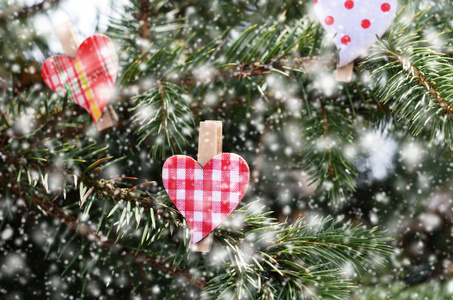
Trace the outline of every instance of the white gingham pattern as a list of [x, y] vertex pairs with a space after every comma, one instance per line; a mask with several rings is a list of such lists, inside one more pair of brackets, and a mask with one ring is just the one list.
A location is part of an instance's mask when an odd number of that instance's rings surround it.
[[249, 167], [243, 158], [238, 155], [229, 153], [224, 153], [216, 156], [206, 163], [203, 170], [195, 160], [187, 156], [177, 155], [170, 157], [164, 164], [162, 175], [164, 187], [175, 205], [185, 218], [191, 230], [191, 244], [197, 243], [223, 222], [232, 212], [236, 208], [246, 191], [249, 180]]

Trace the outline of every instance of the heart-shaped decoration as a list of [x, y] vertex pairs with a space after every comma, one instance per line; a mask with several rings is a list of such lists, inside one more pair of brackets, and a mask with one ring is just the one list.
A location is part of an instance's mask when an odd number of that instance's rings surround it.
[[65, 56], [54, 56], [45, 60], [41, 71], [44, 81], [48, 87], [62, 96], [69, 92], [68, 97], [87, 110], [90, 114], [95, 123], [99, 120], [104, 110], [113, 91], [118, 71], [118, 60], [111, 40], [106, 36], [98, 34], [90, 37], [83, 41], [77, 50], [75, 59]]
[[162, 176], [164, 186], [170, 198], [186, 220], [191, 230], [191, 244], [195, 244], [205, 237], [218, 226], [232, 213], [239, 203], [246, 191], [249, 181], [249, 167], [243, 158], [238, 155], [230, 153], [223, 153], [214, 157], [206, 163], [203, 169], [194, 159], [186, 156], [176, 155], [171, 157], [164, 163]]
[[314, 0], [314, 7], [316, 15], [324, 28], [334, 39], [335, 44], [339, 50], [339, 66], [343, 67], [358, 57], [376, 41], [376, 35], [382, 36], [391, 24], [396, 14], [397, 4], [397, 0]]

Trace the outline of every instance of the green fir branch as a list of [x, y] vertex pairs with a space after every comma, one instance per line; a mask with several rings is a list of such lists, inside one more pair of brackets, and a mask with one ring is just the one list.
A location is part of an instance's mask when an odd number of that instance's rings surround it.
[[[217, 237], [212, 252], [227, 251], [224, 261], [219, 263], [215, 257], [202, 259], [193, 275], [189, 270], [193, 270], [192, 260], [200, 255], [191, 252], [189, 245], [189, 229], [182, 217], [176, 210], [166, 194], [157, 197], [129, 188], [120, 188], [112, 182], [92, 179], [90, 171], [83, 172], [94, 164], [86, 160], [94, 161], [99, 155], [104, 156], [105, 148], [93, 151], [93, 143], [81, 149], [66, 146], [61, 152], [41, 151], [50, 144], [40, 143], [13, 159], [10, 163], [26, 168], [28, 175], [20, 177], [17, 173], [20, 168], [13, 168], [12, 178], [16, 179], [9, 187], [10, 192], [23, 199], [27, 199], [48, 216], [58, 219], [80, 235], [88, 238], [67, 266], [66, 271], [76, 266], [79, 254], [85, 257], [84, 250], [94, 242], [113, 251], [110, 258], [105, 257], [103, 264], [114, 258], [117, 253], [126, 253], [125, 266], [130, 269], [134, 263], [147, 264], [176, 278], [182, 278], [190, 284], [202, 290], [206, 285], [205, 296], [209, 298], [225, 295], [266, 299], [272, 297], [277, 299], [291, 297], [337, 299], [338, 295], [347, 295], [354, 286], [345, 276], [340, 266], [351, 264], [358, 268], [383, 262], [375, 257], [390, 253], [385, 239], [379, 237], [382, 233], [347, 225], [340, 227], [329, 219], [316, 221], [303, 226], [301, 221], [293, 225], [275, 222], [263, 208], [253, 202], [234, 211], [222, 228], [215, 230]], [[82, 167], [81, 174], [71, 185], [68, 177], [63, 190], [78, 190], [80, 201], [59, 208], [60, 200], [47, 190], [47, 173], [61, 171], [63, 176], [73, 177], [74, 173], [69, 170], [77, 166]], [[81, 271], [86, 277], [101, 260], [92, 258], [80, 264]], [[76, 165], [63, 165], [53, 168], [54, 155], [62, 155], [61, 159], [68, 161], [75, 156], [85, 159], [70, 161]], [[206, 282], [196, 274], [206, 267], [212, 267], [213, 274], [206, 277]], [[25, 167], [24, 161], [38, 154], [43, 160]], [[58, 246], [63, 254], [73, 239]], [[108, 163], [106, 159], [95, 161], [97, 169]], [[95, 257], [104, 257], [102, 250], [98, 249]], [[0, 181], [3, 185], [9, 181], [2, 176]], [[35, 170], [39, 173], [38, 177], [31, 175]], [[93, 229], [86, 220], [94, 223]], [[10, 157], [11, 153], [6, 152], [6, 157]], [[27, 180], [30, 176], [37, 179]], [[26, 138], [36, 138], [32, 135]]]
[[[301, 219], [292, 225], [277, 223], [271, 218], [263, 217], [263, 208], [258, 207], [258, 203], [254, 202], [237, 209], [226, 222], [238, 228], [235, 218], [242, 216], [242, 224], [239, 231], [221, 228], [227, 235], [220, 234], [215, 238], [219, 243], [219, 248], [212, 248], [213, 256], [224, 257], [223, 262], [227, 269], [209, 281], [205, 293], [206, 299], [220, 299], [224, 297], [264, 299], [336, 299], [348, 295], [353, 286], [350, 280], [345, 277], [345, 265], [351, 264], [351, 267], [359, 269], [384, 263], [380, 256], [389, 254], [393, 251], [385, 243], [392, 239], [381, 237], [382, 232], [377, 232], [375, 227], [370, 230], [348, 224], [341, 226], [330, 218], [316, 219], [307, 224]], [[221, 251], [226, 248], [230, 250], [227, 255]]]
[[[414, 16], [413, 21], [417, 26], [413, 27], [408, 27], [400, 23], [390, 34], [388, 39], [379, 41], [379, 47], [364, 65], [364, 67], [373, 69], [372, 75], [377, 83], [378, 95], [382, 102], [389, 106], [393, 115], [399, 120], [407, 124], [414, 135], [418, 135], [425, 131], [429, 132], [429, 141], [435, 144], [446, 145], [451, 149], [453, 145], [453, 122], [452, 118], [453, 108], [453, 89], [451, 84], [453, 77], [453, 67], [450, 57], [442, 53], [436, 52], [435, 48], [429, 45], [428, 41], [422, 38], [424, 27], [422, 20], [429, 11], [423, 11]], [[440, 32], [439, 37], [444, 34]]]
[[140, 124], [135, 133], [139, 136], [139, 144], [143, 143], [148, 137], [152, 137], [153, 141], [150, 151], [153, 157], [158, 157], [165, 159], [170, 151], [171, 154], [183, 152], [181, 145], [188, 145], [188, 141], [186, 137], [191, 136], [194, 125], [193, 116], [189, 107], [189, 103], [183, 90], [179, 87], [170, 83], [159, 83], [156, 87], [145, 93], [134, 97], [134, 101], [138, 104], [132, 109], [136, 111], [134, 117], [134, 121]]
[[353, 159], [347, 156], [346, 147], [353, 144], [352, 125], [351, 117], [344, 111], [338, 103], [332, 103], [321, 100], [320, 109], [315, 113], [313, 112], [304, 119], [302, 123], [307, 144], [303, 151], [303, 155], [305, 163], [305, 169], [310, 177], [311, 184], [316, 184], [315, 194], [325, 188], [330, 200], [336, 202], [345, 200], [345, 196], [347, 191], [351, 192], [355, 190], [356, 186], [355, 178], [356, 172]]

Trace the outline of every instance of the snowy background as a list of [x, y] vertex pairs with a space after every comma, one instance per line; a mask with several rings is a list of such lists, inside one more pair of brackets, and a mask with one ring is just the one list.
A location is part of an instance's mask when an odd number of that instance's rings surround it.
[[[442, 244], [446, 224], [451, 218], [451, 165], [445, 153], [433, 151], [427, 144], [411, 138], [399, 140], [400, 136], [396, 136], [391, 123], [376, 130], [363, 129], [359, 120], [355, 125], [357, 140], [355, 145], [343, 150], [352, 157], [357, 157], [358, 191], [343, 207], [336, 206], [312, 196], [313, 186], [307, 186], [306, 173], [294, 169], [294, 176], [278, 161], [285, 155], [289, 157], [300, 150], [291, 136], [292, 131], [297, 132], [299, 124], [287, 124], [284, 132], [271, 132], [263, 139], [264, 157], [262, 172], [268, 176], [271, 188], [260, 190], [259, 186], [247, 195], [254, 200], [258, 194], [271, 209], [280, 208], [281, 219], [303, 211], [307, 217], [331, 214], [338, 218], [344, 217], [373, 226], [389, 230], [388, 235], [399, 239], [394, 243], [395, 255], [390, 258], [395, 280], [409, 268], [413, 275], [407, 282], [423, 282], [433, 268], [451, 263], [448, 251], [444, 252], [441, 247], [450, 247]], [[77, 254], [78, 245], [70, 245], [65, 254], [60, 257], [56, 243], [50, 251], [48, 246], [55, 234], [64, 230], [56, 220], [50, 221], [37, 210], [29, 210], [29, 204], [20, 198], [11, 208], [7, 208], [9, 199], [0, 202], [0, 222], [7, 224], [0, 229], [0, 300], [23, 299], [23, 288], [29, 286], [35, 287], [36, 299], [76, 299], [80, 288], [78, 284], [80, 275], [72, 269], [64, 277], [60, 276], [64, 268]], [[95, 33], [105, 31], [110, 17], [121, 15], [121, 5], [128, 1], [88, 0], [63, 0], [60, 5], [34, 17], [33, 25], [37, 35], [45, 39], [51, 54], [62, 54], [62, 48], [52, 28], [68, 20], [73, 23], [82, 40]], [[94, 299], [110, 299], [122, 293], [134, 300], [142, 299], [138, 294], [128, 294], [132, 285], [126, 271], [119, 272], [112, 279], [108, 268], [95, 268], [85, 289], [88, 296]], [[313, 85], [328, 97], [338, 92], [338, 85], [329, 74], [318, 72], [319, 79]], [[268, 91], [274, 91], [284, 99], [293, 87], [273, 75], [267, 78]], [[268, 102], [260, 99], [255, 103], [256, 131], [262, 131], [266, 124]], [[134, 157], [142, 164], [134, 176], [151, 179], [147, 171], [155, 166], [149, 156], [146, 149]], [[251, 141], [238, 141], [233, 145], [248, 155], [251, 162], [255, 159], [258, 146]], [[162, 287], [151, 278], [152, 285], [147, 287], [147, 291], [158, 297]], [[104, 172], [111, 178], [123, 175], [123, 169], [112, 167]], [[195, 8], [190, 8], [190, 23], [200, 25], [203, 19], [197, 16]], [[209, 81], [206, 72], [210, 66], [203, 66], [193, 72]], [[251, 15], [267, 1], [247, 5]], [[279, 134], [288, 136], [289, 143], [283, 151]], [[62, 181], [54, 180], [51, 175], [50, 186], [57, 191]], [[33, 53], [39, 63], [46, 58], [40, 50]], [[206, 97], [208, 104], [214, 104], [218, 96], [214, 93]], [[12, 215], [20, 217], [4, 222], [9, 209]], [[238, 26], [231, 36], [236, 39], [243, 28]], [[15, 1], [24, 5], [33, 5], [39, 1]], [[287, 178], [301, 180], [293, 185], [286, 182]], [[273, 180], [284, 173], [282, 183]], [[290, 101], [286, 102], [288, 112], [292, 110]], [[122, 140], [112, 145], [120, 149]], [[28, 118], [19, 125], [27, 125]], [[47, 252], [48, 260], [41, 259]], [[95, 251], [88, 251], [88, 255], [94, 255]], [[453, 293], [453, 283], [448, 286]], [[241, 144], [248, 144], [248, 149]]]

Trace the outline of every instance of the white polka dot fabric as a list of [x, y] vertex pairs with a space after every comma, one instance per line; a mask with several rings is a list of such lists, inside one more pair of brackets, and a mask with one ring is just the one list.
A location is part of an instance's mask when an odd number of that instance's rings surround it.
[[396, 14], [397, 6], [397, 0], [314, 0], [314, 6], [316, 15], [324, 28], [334, 39], [335, 44], [339, 50], [339, 67], [345, 66], [359, 56], [376, 41], [376, 36], [382, 36], [391, 24]]

